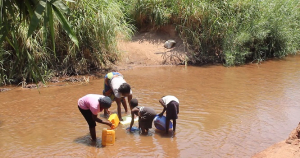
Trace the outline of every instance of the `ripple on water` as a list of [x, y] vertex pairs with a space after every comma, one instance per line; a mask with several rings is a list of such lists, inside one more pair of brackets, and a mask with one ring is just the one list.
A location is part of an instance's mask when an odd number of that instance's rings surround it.
[[[103, 80], [95, 80], [86, 85], [76, 84], [70, 84], [64, 87], [53, 87], [37, 90], [24, 90], [18, 89], [9, 91], [0, 95], [0, 147], [0, 153], [2, 157], [136, 157], [226, 157], [249, 157], [258, 152], [279, 141], [284, 140], [297, 125], [300, 119], [299, 111], [300, 107], [299, 61], [300, 57], [297, 57], [278, 62], [266, 62], [262, 64], [228, 68], [211, 66], [207, 67], [189, 67], [185, 69], [179, 67], [138, 69], [124, 72], [127, 81], [132, 84], [134, 97], [138, 98], [140, 106], [146, 106], [154, 108], [157, 113], [162, 112], [162, 106], [157, 102], [162, 96], [170, 94], [178, 97], [180, 104], [180, 112], [175, 136], [171, 134], [167, 135], [153, 128], [150, 136], [141, 136], [137, 134], [129, 134], [125, 130], [129, 125], [116, 128], [116, 142], [115, 146], [101, 147], [101, 129], [107, 126], [98, 124], [96, 128], [98, 139], [95, 145], [89, 141], [89, 133], [87, 124], [77, 108], [77, 99], [89, 93], [102, 93]], [[110, 111], [116, 112], [116, 106], [114, 102]]]

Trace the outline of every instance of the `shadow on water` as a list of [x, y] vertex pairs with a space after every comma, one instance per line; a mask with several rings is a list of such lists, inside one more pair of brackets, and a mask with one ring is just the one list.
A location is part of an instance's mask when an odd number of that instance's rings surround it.
[[101, 141], [102, 143], [102, 139], [97, 138], [97, 139], [96, 141], [92, 141], [89, 134], [86, 135], [81, 137], [76, 138], [74, 141], [75, 143], [82, 144], [88, 146], [90, 146], [98, 148], [104, 148], [104, 146], [102, 146]]
[[174, 138], [175, 137], [175, 133], [174, 132], [170, 130], [168, 134], [166, 134], [166, 132], [161, 130], [155, 129], [155, 134], [159, 135], [163, 138]]

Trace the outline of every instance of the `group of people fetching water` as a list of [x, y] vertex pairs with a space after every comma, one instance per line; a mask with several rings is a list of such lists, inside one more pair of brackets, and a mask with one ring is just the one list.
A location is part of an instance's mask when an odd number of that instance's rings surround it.
[[[131, 116], [133, 121], [135, 115], [139, 117], [139, 123], [138, 128], [143, 134], [147, 134], [149, 129], [152, 128], [153, 121], [157, 114], [153, 108], [141, 106], [138, 106], [138, 100], [132, 97], [132, 91], [130, 86], [124, 79], [122, 74], [118, 72], [111, 72], [105, 75], [104, 82], [104, 86], [103, 95], [95, 94], [88, 94], [84, 96], [78, 100], [78, 107], [87, 122], [89, 126], [90, 133], [92, 140], [96, 140], [96, 132], [95, 125], [96, 127], [96, 122], [100, 123], [105, 124], [111, 127], [112, 123], [107, 120], [103, 120], [97, 117], [98, 114], [103, 111], [106, 116], [110, 114], [109, 108], [110, 108], [113, 101], [116, 101], [117, 105], [117, 111], [120, 122], [123, 120], [121, 114], [121, 103], [123, 106], [126, 113], [128, 111], [126, 102], [125, 97], [127, 97], [131, 112]], [[176, 119], [178, 118], [177, 114], [179, 113], [179, 100], [174, 96], [169, 95], [162, 97], [159, 101], [163, 107], [163, 111], [158, 115], [162, 117], [165, 111], [166, 113], [166, 134], [169, 130], [169, 123], [171, 119], [173, 122], [173, 130], [175, 133], [176, 125]], [[132, 120], [129, 129], [131, 131], [133, 124]]]

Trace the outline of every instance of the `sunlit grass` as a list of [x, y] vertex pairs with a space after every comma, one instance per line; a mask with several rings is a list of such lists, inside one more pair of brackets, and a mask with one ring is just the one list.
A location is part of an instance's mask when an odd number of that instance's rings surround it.
[[294, 54], [299, 48], [300, 23], [299, 19], [300, 7], [299, 1], [293, 0], [287, 0], [283, 1], [279, 0], [233, 0], [221, 1], [199, 0], [168, 0], [164, 1], [158, 0], [126, 0], [122, 3], [131, 5], [127, 5], [127, 11], [135, 21], [135, 24], [140, 28], [145, 27], [158, 28], [164, 25], [175, 25], [178, 33], [184, 42], [190, 62], [196, 63], [219, 62], [223, 62], [225, 66], [239, 65], [248, 62], [260, 62], [269, 58], [286, 56], [288, 54]]
[[[19, 10], [13, 10], [14, 16], [5, 16], [5, 20], [10, 20], [9, 26], [11, 31], [2, 45], [0, 51], [0, 84], [19, 83], [25, 78], [26, 82], [31, 82], [38, 78], [47, 80], [56, 75], [69, 75], [86, 74], [92, 71], [107, 68], [120, 57], [117, 47], [118, 40], [132, 37], [134, 26], [140, 29], [156, 30], [166, 25], [173, 25], [184, 44], [187, 54], [186, 63], [204, 63], [219, 62], [227, 66], [240, 65], [249, 62], [261, 62], [267, 59], [276, 57], [280, 58], [299, 51], [300, 43], [300, 2], [295, 0], [231, 0], [221, 1], [199, 0], [81, 0], [74, 3], [67, 3], [70, 9], [70, 13], [66, 17], [71, 25], [78, 39], [78, 46], [71, 40], [70, 36], [58, 21], [54, 20], [53, 26], [55, 29], [40, 27], [27, 39], [27, 33], [30, 26], [25, 21], [30, 19], [19, 20]], [[27, 10], [22, 10], [23, 15], [28, 15]], [[55, 46], [51, 41], [55, 34]], [[56, 30], [51, 35], [51, 30]]]
[[[17, 84], [25, 79], [26, 82], [34, 82], [37, 77], [33, 75], [41, 75], [37, 78], [48, 80], [55, 75], [73, 75], [90, 73], [92, 71], [107, 68], [114, 62], [119, 59], [119, 53], [117, 47], [118, 39], [131, 38], [133, 31], [133, 26], [128, 24], [119, 2], [112, 0], [81, 0], [74, 3], [68, 3], [71, 12], [66, 16], [78, 39], [79, 47], [72, 41], [57, 20], [53, 23], [55, 39], [55, 51], [53, 46], [49, 26], [46, 31], [42, 28], [33, 32], [32, 36], [27, 39], [27, 33], [29, 25], [23, 21], [16, 19], [12, 21], [11, 36], [8, 36], [8, 41], [2, 43], [0, 58], [0, 84], [6, 84], [13, 83]], [[18, 10], [14, 13], [18, 16]]]

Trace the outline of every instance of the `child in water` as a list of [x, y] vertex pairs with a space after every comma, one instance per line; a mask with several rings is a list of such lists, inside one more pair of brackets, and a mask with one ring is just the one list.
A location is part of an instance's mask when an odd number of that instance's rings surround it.
[[173, 124], [173, 130], [175, 133], [176, 127], [176, 119], [178, 119], [179, 107], [179, 101], [176, 97], [171, 95], [166, 95], [168, 96], [163, 96], [159, 101], [163, 107], [164, 107], [162, 112], [159, 115], [160, 117], [163, 116], [163, 115], [166, 110], [166, 134], [168, 134], [169, 128], [169, 123], [172, 118]]
[[131, 116], [132, 118], [129, 130], [130, 132], [134, 122], [134, 115], [139, 116], [139, 121], [138, 119], [139, 125], [139, 129], [141, 129], [142, 133], [143, 134], [147, 134], [149, 129], [152, 128], [152, 123], [156, 115], [157, 115], [154, 109], [147, 107], [143, 107], [145, 106], [139, 107], [138, 104], [138, 100], [136, 99], [132, 99], [130, 102], [131, 112]]
[[97, 114], [103, 110], [111, 107], [112, 100], [109, 97], [101, 95], [95, 94], [87, 94], [78, 100], [78, 108], [81, 113], [85, 119], [89, 126], [90, 134], [93, 141], [97, 140], [96, 139], [96, 129], [95, 131], [96, 122], [110, 126], [112, 126], [112, 123], [108, 121], [104, 121], [97, 117]]
[[[123, 120], [121, 116], [121, 104], [122, 104], [124, 108], [126, 113], [127, 113], [127, 104], [125, 98], [126, 96], [129, 104], [132, 97], [132, 91], [130, 86], [124, 79], [122, 74], [118, 72], [111, 72], [107, 74], [106, 75], [104, 81], [104, 86], [103, 95], [110, 97], [113, 102], [115, 100], [117, 104], [117, 108], [118, 116], [120, 121], [124, 121]], [[104, 110], [104, 114], [106, 117], [110, 113], [108, 110]]]

